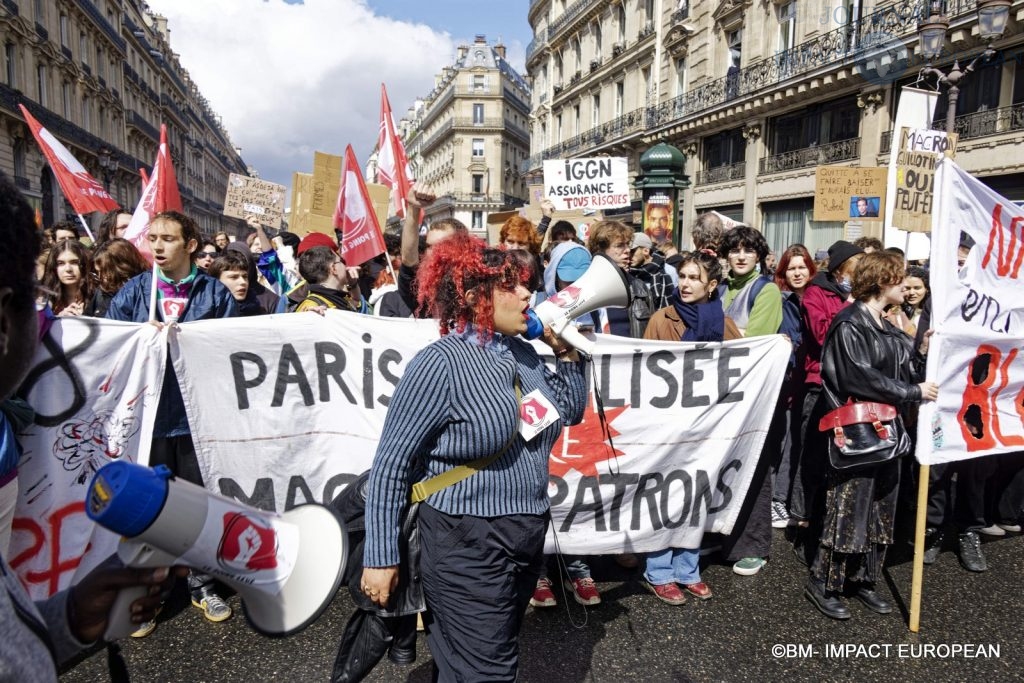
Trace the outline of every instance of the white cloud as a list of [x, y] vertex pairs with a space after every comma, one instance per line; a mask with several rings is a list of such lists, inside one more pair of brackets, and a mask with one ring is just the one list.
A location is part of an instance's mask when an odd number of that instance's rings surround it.
[[290, 186], [293, 171], [311, 171], [314, 150], [342, 155], [346, 144], [352, 144], [362, 165], [375, 144], [379, 120], [380, 84], [384, 82], [397, 120], [414, 99], [431, 91], [434, 75], [451, 60], [455, 49], [450, 36], [426, 26], [378, 16], [361, 0], [305, 0], [304, 4], [286, 4], [281, 0], [149, 0], [151, 10], [168, 18], [172, 48], [223, 122], [234, 144], [242, 148], [243, 158], [259, 170], [261, 177]]

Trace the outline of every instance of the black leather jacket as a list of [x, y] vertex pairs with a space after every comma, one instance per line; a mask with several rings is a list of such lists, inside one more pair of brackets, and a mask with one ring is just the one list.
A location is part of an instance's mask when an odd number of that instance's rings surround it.
[[864, 302], [856, 302], [838, 313], [829, 328], [822, 351], [822, 369], [823, 393], [830, 409], [844, 405], [850, 397], [863, 401], [876, 401], [901, 407], [921, 401], [921, 391], [917, 383], [923, 381], [925, 358], [915, 351], [913, 339], [884, 319], [882, 328], [877, 325]]
[[364, 516], [369, 472], [364, 472], [339, 495], [331, 504], [342, 519], [349, 535], [350, 551], [345, 573], [345, 578], [353, 601], [358, 608], [384, 616], [400, 616], [421, 612], [425, 607], [419, 570], [420, 542], [416, 520], [418, 512], [418, 504], [411, 504], [403, 516], [400, 544], [399, 584], [389, 603], [389, 609], [380, 608], [363, 593], [360, 586], [363, 567], [363, 553], [365, 538], [365, 527]]

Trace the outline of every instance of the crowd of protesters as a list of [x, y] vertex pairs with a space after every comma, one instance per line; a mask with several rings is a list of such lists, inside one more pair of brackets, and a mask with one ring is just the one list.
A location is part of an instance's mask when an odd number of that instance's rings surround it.
[[[632, 302], [626, 309], [601, 309], [573, 323], [587, 332], [669, 341], [717, 342], [765, 335], [786, 334], [793, 347], [767, 439], [731, 535], [707, 534], [702, 545], [617, 557], [657, 599], [671, 605], [712, 598], [712, 589], [701, 577], [701, 560], [727, 562], [737, 574], [753, 577], [769, 565], [774, 529], [780, 529], [809, 570], [804, 592], [815, 608], [834, 620], [851, 618], [845, 596], [882, 615], [894, 609], [879, 583], [888, 548], [896, 541], [896, 519], [912, 505], [913, 474], [905, 459], [847, 472], [833, 469], [827, 457], [829, 434], [817, 430], [821, 416], [853, 399], [894, 404], [909, 425], [922, 401], [936, 400], [939, 388], [923, 378], [931, 315], [928, 264], [912, 264], [877, 240], [839, 241], [813, 255], [799, 243], [774, 251], [760, 231], [742, 224], [726, 229], [717, 213], [701, 214], [692, 228], [693, 249], [683, 252], [626, 223], [606, 219], [588, 225], [585, 237], [545, 200], [538, 225], [516, 215], [502, 225], [496, 247], [487, 247], [454, 218], [434, 221], [421, 233], [419, 215], [436, 197], [414, 188], [400, 235], [386, 236], [387, 252], [359, 267], [348, 266], [334, 237], [314, 232], [303, 238], [282, 230], [272, 240], [255, 220], [247, 240], [233, 241], [223, 232], [206, 241], [194, 220], [178, 212], [160, 213], [149, 224], [147, 244], [155, 269], [123, 234], [131, 215], [118, 209], [105, 216], [92, 249], [81, 243], [76, 225], [64, 222], [41, 232], [40, 250], [30, 254], [39, 284], [36, 306], [58, 317], [89, 316], [157, 324], [272, 313], [342, 311], [388, 317], [438, 317], [443, 337], [412, 360], [391, 406], [370, 481], [362, 588], [370, 600], [384, 606], [397, 581], [396, 526], [412, 477], [487, 453], [467, 451], [466, 444], [506, 454], [509, 464], [427, 499], [422, 519], [428, 641], [444, 681], [484, 669], [495, 680], [516, 676], [518, 631], [527, 603], [542, 609], [558, 604], [552, 577], [560, 577], [569, 595], [582, 605], [599, 605], [602, 598], [586, 557], [542, 557], [547, 508], [546, 455], [554, 436], [508, 448], [517, 438], [502, 409], [522, 390], [546, 395], [569, 425], [582, 417], [585, 360], [549, 332], [544, 338], [558, 357], [557, 372], [539, 369], [533, 348], [517, 339], [524, 310], [577, 281], [600, 254], [625, 271]], [[925, 564], [933, 564], [951, 530], [962, 566], [973, 573], [988, 569], [979, 537], [1019, 533], [1024, 497], [1024, 460], [1019, 453], [931, 467]], [[188, 481], [203, 484], [175, 373], [168, 367], [155, 423], [151, 459]], [[232, 613], [212, 577], [194, 570], [187, 578], [193, 604], [212, 622], [225, 621]], [[6, 553], [17, 483], [17, 456], [0, 455], [0, 554]], [[489, 564], [485, 576], [460, 576], [460, 563], [478, 563], [496, 538], [519, 534], [505, 562]], [[476, 417], [461, 423], [428, 399], [446, 382], [468, 391], [461, 399]], [[31, 408], [14, 396], [3, 402], [3, 428], [9, 432], [31, 420]], [[466, 586], [475, 581], [497, 607], [491, 615], [474, 614]], [[148, 618], [133, 636], [146, 637], [156, 625]], [[963, 241], [959, 266], [973, 245]], [[149, 299], [155, 284], [156, 310]]]

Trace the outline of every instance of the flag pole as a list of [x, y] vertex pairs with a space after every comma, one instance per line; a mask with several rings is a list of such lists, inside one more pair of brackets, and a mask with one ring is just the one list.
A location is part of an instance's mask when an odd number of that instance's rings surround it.
[[86, 221], [81, 213], [78, 213], [77, 215], [85, 230], [90, 240], [95, 244], [95, 238]]
[[926, 523], [930, 469], [930, 465], [920, 465], [917, 501], [917, 514], [914, 539], [914, 553], [912, 567], [912, 579], [909, 624], [909, 630], [914, 633], [919, 633], [922, 597]]
[[158, 282], [158, 266], [154, 259], [152, 273], [152, 284], [149, 303], [149, 321], [155, 321], [156, 319], [157, 292]]

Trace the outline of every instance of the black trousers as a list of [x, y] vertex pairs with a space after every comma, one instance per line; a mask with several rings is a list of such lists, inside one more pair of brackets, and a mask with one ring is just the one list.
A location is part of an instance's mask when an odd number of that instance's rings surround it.
[[518, 637], [522, 620], [544, 561], [543, 548], [548, 515], [515, 515], [492, 518], [447, 515], [423, 503], [420, 507], [419, 522], [422, 550], [420, 568], [428, 611], [424, 618], [428, 643], [435, 665], [434, 680], [443, 682], [484, 681], [516, 681], [518, 669]]
[[[150, 456], [150, 466], [166, 465], [176, 477], [200, 486], [204, 485], [191, 435], [170, 437], [153, 437]], [[193, 598], [200, 601], [204, 589], [212, 588], [215, 579], [210, 575], [190, 569], [187, 579], [189, 589]]]
[[[995, 471], [997, 460], [991, 456], [984, 456], [979, 458], [931, 466], [929, 473], [929, 493], [927, 509], [927, 527], [938, 528], [951, 520], [959, 532], [976, 531], [987, 526], [990, 522], [986, 520], [987, 505], [986, 496], [987, 482]], [[956, 484], [954, 490], [952, 479], [956, 473]], [[948, 513], [952, 502], [952, 516]]]

